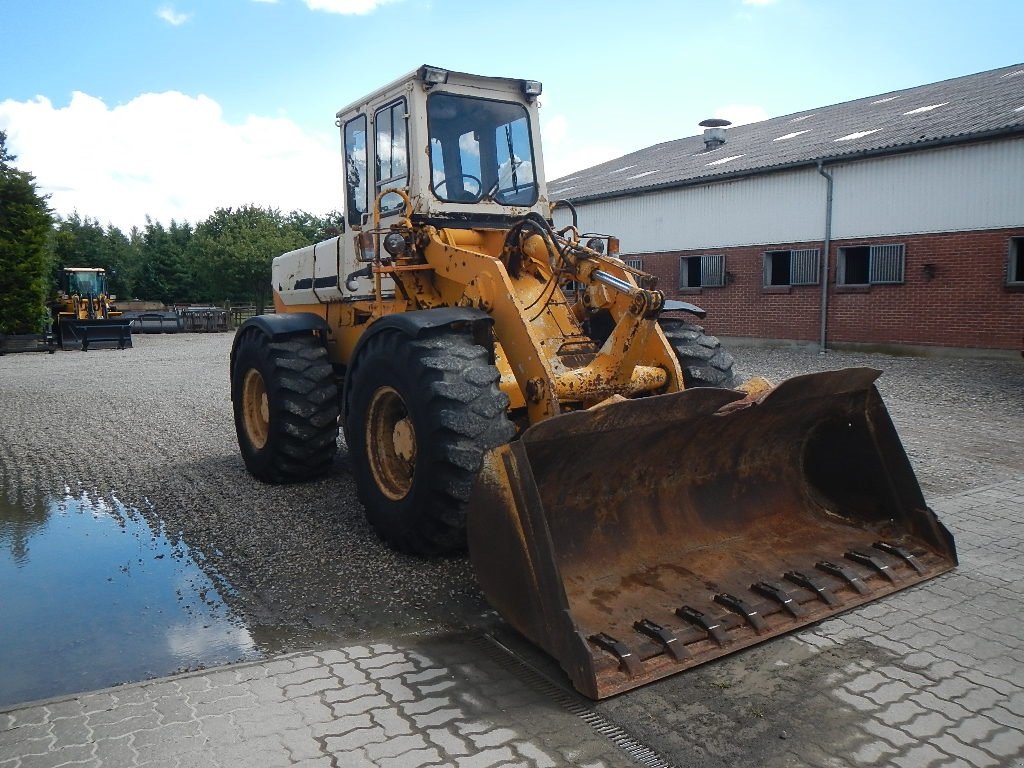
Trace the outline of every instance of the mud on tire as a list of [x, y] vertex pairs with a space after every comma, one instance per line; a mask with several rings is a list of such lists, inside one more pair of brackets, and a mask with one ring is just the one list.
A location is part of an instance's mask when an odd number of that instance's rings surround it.
[[487, 350], [473, 342], [469, 335], [443, 330], [413, 340], [400, 332], [385, 331], [368, 340], [350, 368], [344, 426], [358, 492], [369, 521], [380, 537], [399, 551], [424, 556], [452, 555], [465, 549], [466, 505], [486, 451], [509, 441], [516, 431], [507, 416], [508, 398], [498, 387], [499, 371], [489, 362]]
[[729, 388], [735, 384], [733, 369], [734, 360], [731, 354], [724, 349], [717, 337], [706, 335], [702, 326], [690, 323], [680, 319], [661, 317], [658, 322], [675, 353], [683, 371], [684, 383], [687, 388], [696, 387], [718, 387]]
[[313, 336], [297, 336], [281, 341], [272, 341], [262, 333], [249, 333], [239, 340], [231, 382], [236, 433], [245, 464], [250, 473], [264, 482], [283, 483], [305, 480], [327, 473], [337, 449], [338, 421], [338, 392], [332, 367], [322, 344]]

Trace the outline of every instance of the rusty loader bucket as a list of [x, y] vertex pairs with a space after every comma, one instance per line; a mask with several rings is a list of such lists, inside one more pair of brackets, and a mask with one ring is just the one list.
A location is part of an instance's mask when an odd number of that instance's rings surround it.
[[551, 419], [528, 428], [519, 440], [489, 453], [468, 516], [470, 552], [482, 589], [506, 621], [558, 660], [579, 692], [596, 699], [622, 692], [806, 625], [938, 575], [957, 564], [953, 538], [926, 505], [905, 452], [873, 382], [881, 373], [868, 368], [793, 377], [755, 400], [728, 389], [701, 389], [616, 403]]

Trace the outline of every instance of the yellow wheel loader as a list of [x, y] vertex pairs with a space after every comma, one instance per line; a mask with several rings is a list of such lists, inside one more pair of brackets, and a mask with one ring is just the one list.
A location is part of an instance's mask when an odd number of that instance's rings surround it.
[[120, 349], [132, 346], [130, 323], [112, 304], [114, 297], [108, 293], [106, 271], [98, 268], [64, 268], [62, 272], [61, 289], [56, 299], [52, 304], [53, 333], [58, 345], [64, 350], [74, 344], [80, 345], [81, 350], [86, 351], [93, 345], [115, 345]]
[[734, 389], [731, 356], [694, 321], [704, 313], [693, 305], [667, 299], [650, 276], [625, 264], [611, 235], [580, 232], [577, 222], [555, 229], [540, 153], [536, 81], [481, 77], [425, 66], [337, 113], [344, 154], [347, 231], [338, 237], [279, 256], [272, 264], [275, 315], [254, 317], [237, 330], [229, 370], [238, 440], [247, 469], [264, 482], [285, 483], [323, 475], [332, 465], [340, 417], [361, 501], [374, 530], [397, 550], [420, 555], [446, 555], [467, 547], [483, 592], [505, 620], [557, 659], [578, 690], [594, 699], [612, 695], [797, 628], [940, 574], [957, 562], [952, 538], [928, 507], [874, 383], [880, 372], [863, 368], [800, 376], [773, 387], [760, 378]]

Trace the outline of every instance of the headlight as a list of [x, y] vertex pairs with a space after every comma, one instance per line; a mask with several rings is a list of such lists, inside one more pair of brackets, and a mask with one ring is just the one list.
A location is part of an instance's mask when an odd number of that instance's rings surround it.
[[520, 80], [521, 93], [526, 97], [528, 101], [532, 101], [541, 95], [542, 91], [542, 84], [540, 81], [528, 80]]
[[419, 73], [420, 78], [428, 89], [439, 84], [446, 84], [449, 74], [448, 70], [425, 65], [420, 68]]

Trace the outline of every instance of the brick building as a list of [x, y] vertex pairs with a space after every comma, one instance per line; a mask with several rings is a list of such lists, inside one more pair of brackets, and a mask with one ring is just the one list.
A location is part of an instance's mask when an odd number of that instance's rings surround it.
[[[608, 232], [620, 237], [622, 258], [659, 277], [659, 289], [708, 309], [708, 329], [721, 336], [847, 345], [1021, 349], [1024, 326], [1024, 64], [734, 127], [712, 125], [701, 135], [655, 145], [549, 183], [550, 196], [574, 203], [581, 232]], [[561, 226], [570, 220], [561, 208], [555, 218]]]

